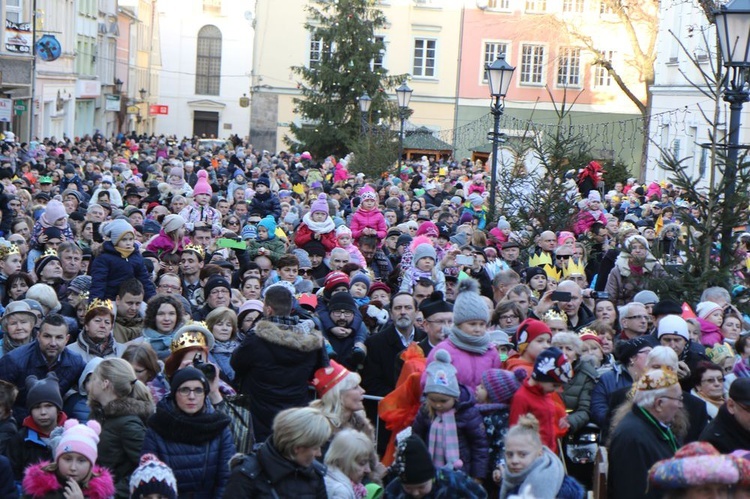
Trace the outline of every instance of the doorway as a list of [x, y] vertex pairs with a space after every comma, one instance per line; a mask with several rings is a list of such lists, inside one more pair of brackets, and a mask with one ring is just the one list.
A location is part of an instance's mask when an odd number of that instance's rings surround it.
[[198, 111], [194, 111], [193, 116], [194, 116], [193, 123], [193, 135], [201, 137], [205, 136], [207, 138], [218, 137], [219, 121], [219, 112]]

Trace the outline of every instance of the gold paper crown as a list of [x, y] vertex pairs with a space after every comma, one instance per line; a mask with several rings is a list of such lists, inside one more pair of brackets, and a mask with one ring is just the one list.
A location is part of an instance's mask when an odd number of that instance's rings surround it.
[[573, 261], [575, 260], [572, 257], [568, 259], [567, 265], [564, 265], [562, 269], [562, 275], [566, 278], [572, 275], [580, 275], [585, 276], [585, 267], [581, 263]]
[[748, 256], [745, 260], [745, 266], [747, 271], [750, 272], [750, 255], [748, 255]]
[[548, 278], [549, 279], [553, 279], [558, 282], [562, 279], [562, 273], [555, 267], [549, 264], [547, 264], [542, 267]]
[[598, 338], [599, 336], [597, 332], [587, 327], [584, 327], [579, 330], [577, 334], [578, 334], [579, 338], [587, 335], [591, 336], [595, 336]]
[[92, 301], [87, 307], [86, 314], [87, 314], [93, 310], [99, 308], [107, 308], [110, 312], [114, 313], [114, 308], [113, 304], [111, 300], [102, 300], [97, 298]]
[[36, 259], [35, 263], [38, 262], [43, 259], [49, 257], [58, 257], [58, 256], [57, 252], [53, 249], [50, 248], [45, 251], [41, 256]]
[[191, 251], [196, 253], [200, 255], [201, 259], [203, 259], [205, 255], [205, 251], [203, 247], [199, 245], [191, 244], [189, 244], [184, 247], [183, 252], [187, 251]]
[[553, 320], [560, 320], [567, 323], [568, 319], [567, 314], [564, 312], [551, 309], [544, 313], [542, 317], [542, 321]]
[[643, 375], [637, 383], [637, 391], [648, 391], [666, 388], [678, 384], [678, 377], [671, 369], [665, 368], [651, 370]]
[[[171, 352], [175, 352], [182, 349], [192, 347], [198, 347], [207, 348], [208, 346], [206, 342], [206, 335], [200, 331], [187, 331], [175, 337], [171, 344]], [[205, 322], [193, 321], [185, 325], [187, 326], [196, 326], [201, 327], [206, 330], [208, 330], [207, 324]]]
[[549, 254], [545, 252], [542, 252], [538, 254], [534, 254], [529, 258], [528, 267], [541, 267], [547, 264], [552, 265], [552, 260]]
[[734, 357], [735, 354], [730, 344], [726, 343], [722, 343], [714, 346], [713, 348], [706, 348], [706, 355], [710, 361], [717, 364], [721, 362], [725, 359], [730, 357]]
[[19, 247], [15, 244], [11, 243], [10, 245], [0, 245], [0, 260], [3, 260], [9, 256], [15, 254], [19, 254], [20, 256], [20, 251]]

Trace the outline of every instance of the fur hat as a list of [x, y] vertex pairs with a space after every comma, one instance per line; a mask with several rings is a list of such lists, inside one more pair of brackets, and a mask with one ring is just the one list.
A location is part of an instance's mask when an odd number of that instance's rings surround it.
[[165, 217], [162, 223], [162, 227], [165, 233], [170, 233], [176, 231], [180, 228], [185, 226], [186, 222], [182, 216], [178, 214], [170, 214]]
[[201, 194], [205, 194], [210, 196], [214, 195], [212, 189], [207, 179], [208, 175], [205, 170], [198, 170], [197, 175], [198, 179], [193, 190], [193, 195], [196, 196]]
[[541, 336], [546, 334], [552, 337], [551, 331], [548, 325], [542, 321], [532, 318], [528, 318], [519, 324], [515, 337], [518, 353], [522, 355], [525, 351], [529, 343]]
[[143, 499], [143, 497], [153, 494], [161, 495], [171, 499], [177, 499], [178, 490], [177, 481], [170, 467], [161, 461], [153, 454], [149, 454], [141, 456], [139, 465], [133, 472], [130, 479], [130, 497], [133, 499]]
[[451, 363], [451, 357], [447, 350], [441, 349], [437, 350], [433, 359], [427, 366], [425, 372], [425, 386], [423, 392], [425, 394], [433, 393], [446, 395], [451, 397], [458, 398], [460, 394], [460, 390], [456, 374], [456, 369]]
[[657, 333], [657, 338], [661, 339], [665, 335], [676, 335], [681, 337], [687, 341], [689, 340], [689, 331], [687, 322], [681, 317], [677, 315], [667, 315], [659, 321]]
[[371, 284], [370, 278], [366, 274], [362, 272], [358, 272], [351, 278], [349, 287], [351, 288], [353, 284], [357, 283], [361, 283], [365, 284], [367, 289], [366, 293], [368, 292]]
[[475, 279], [467, 277], [461, 280], [459, 283], [456, 297], [454, 301], [454, 324], [457, 326], [467, 321], [480, 320], [485, 322], [489, 322], [490, 314], [488, 307], [485, 301], [479, 293], [479, 284]]
[[113, 245], [116, 245], [125, 234], [130, 233], [135, 234], [135, 231], [131, 224], [122, 219], [115, 219], [102, 227], [101, 231], [102, 235], [110, 239]]
[[699, 318], [705, 319], [715, 311], [722, 309], [721, 305], [710, 301], [705, 301], [699, 303], [696, 307], [696, 312]]
[[415, 267], [420, 259], [425, 258], [431, 258], [435, 261], [437, 261], [437, 256], [436, 251], [432, 245], [427, 243], [422, 243], [417, 246], [414, 251], [413, 258], [413, 264]]
[[542, 382], [566, 383], [573, 377], [573, 373], [571, 365], [561, 350], [555, 347], [551, 347], [540, 353], [535, 362], [531, 376], [535, 381]]
[[64, 431], [56, 446], [54, 457], [56, 462], [62, 454], [74, 452], [83, 455], [92, 465], [95, 464], [98, 456], [98, 450], [99, 436], [101, 432], [101, 427], [99, 423], [92, 419], [85, 424], [79, 424], [78, 420], [74, 419], [69, 419], [64, 424]]
[[519, 388], [526, 377], [526, 372], [522, 369], [517, 369], [513, 372], [501, 369], [489, 369], [482, 374], [482, 384], [487, 392], [490, 403], [500, 403], [509, 404], [512, 397]]
[[317, 212], [323, 212], [330, 216], [330, 212], [326, 194], [321, 193], [315, 201], [311, 204], [310, 209], [310, 214]]
[[44, 402], [50, 403], [57, 407], [59, 411], [62, 410], [63, 403], [57, 375], [53, 372], [49, 372], [45, 378], [39, 379], [34, 375], [27, 376], [25, 383], [27, 392], [26, 399], [26, 409], [30, 411], [35, 407]]

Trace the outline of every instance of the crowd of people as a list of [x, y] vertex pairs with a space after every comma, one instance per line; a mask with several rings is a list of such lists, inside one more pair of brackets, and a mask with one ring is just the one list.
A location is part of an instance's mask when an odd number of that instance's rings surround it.
[[[96, 134], [71, 140], [0, 144], [0, 497], [59, 498], [405, 498], [583, 498], [594, 485], [594, 461], [608, 456], [608, 497], [750, 497], [750, 321], [736, 306], [743, 289], [705, 288], [698, 303], [679, 303], [661, 292], [679, 277], [668, 269], [683, 257], [674, 242], [686, 232], [685, 217], [699, 217], [683, 194], [666, 183], [640, 186], [634, 178], [603, 189], [596, 161], [555, 181], [571, 183], [571, 208], [577, 212], [570, 227], [521, 226], [511, 212], [491, 220], [487, 168], [479, 161], [410, 161], [402, 175], [368, 178], [347, 167], [351, 158], [262, 151], [235, 137], [216, 149], [202, 149], [196, 140], [131, 135], [109, 138]], [[750, 249], [750, 233], [741, 233], [735, 244], [740, 258]]]

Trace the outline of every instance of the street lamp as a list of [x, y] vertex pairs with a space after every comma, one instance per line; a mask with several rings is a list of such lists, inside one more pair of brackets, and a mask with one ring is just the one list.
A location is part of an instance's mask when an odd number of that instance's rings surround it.
[[366, 132], [366, 128], [367, 122], [366, 117], [371, 105], [372, 100], [366, 92], [359, 98], [359, 104], [361, 115], [361, 126], [363, 136]]
[[494, 117], [494, 127], [491, 135], [492, 139], [492, 153], [491, 176], [489, 217], [489, 222], [494, 222], [496, 214], [497, 164], [498, 156], [498, 145], [500, 138], [500, 119], [504, 110], [504, 99], [507, 94], [515, 67], [510, 66], [505, 60], [505, 55], [500, 55], [494, 62], [485, 66], [488, 77], [488, 83], [492, 99], [491, 108], [491, 112]]
[[398, 176], [401, 177], [402, 171], [403, 141], [404, 137], [404, 124], [408, 109], [409, 104], [413, 90], [404, 81], [396, 90], [400, 121], [399, 146], [398, 169]]
[[[733, 210], [738, 156], [741, 119], [741, 111], [744, 103], [750, 101], [750, 94], [746, 88], [747, 82], [747, 73], [750, 68], [750, 0], [732, 0], [713, 11], [723, 62], [729, 73], [725, 79], [724, 100], [730, 104], [729, 137], [725, 171], [724, 200], [724, 210]], [[721, 265], [728, 265], [732, 257], [732, 226], [726, 223], [722, 225], [721, 240]]]
[[114, 83], [115, 89], [117, 94], [121, 94], [122, 88], [124, 82], [118, 78], [117, 78]]
[[147, 92], [147, 91], [145, 88], [141, 88], [139, 91], [140, 97], [142, 102], [143, 100], [144, 102]]

